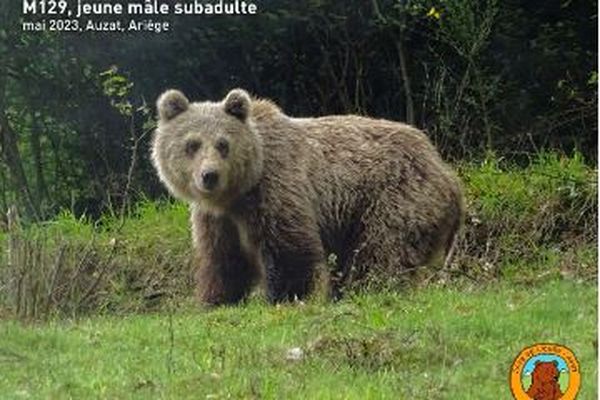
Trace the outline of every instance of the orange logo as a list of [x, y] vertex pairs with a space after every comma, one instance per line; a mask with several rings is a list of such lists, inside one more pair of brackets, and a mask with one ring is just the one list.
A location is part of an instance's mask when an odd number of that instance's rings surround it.
[[566, 347], [558, 344], [536, 344], [522, 350], [513, 362], [509, 377], [512, 394], [516, 400], [571, 400], [575, 399], [581, 383], [579, 364], [573, 352]]

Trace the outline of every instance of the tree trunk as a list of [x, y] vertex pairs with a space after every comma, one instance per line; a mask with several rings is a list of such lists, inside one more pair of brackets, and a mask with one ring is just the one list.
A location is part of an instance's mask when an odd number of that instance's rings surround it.
[[[399, 57], [400, 69], [405, 98], [405, 114], [406, 122], [412, 125], [415, 125], [414, 104], [411, 86], [411, 81], [409, 76], [404, 47], [404, 37], [406, 22], [406, 12], [403, 6], [398, 9], [400, 14], [397, 20], [392, 22], [399, 28], [399, 37], [396, 43], [396, 49]], [[380, 22], [386, 25], [391, 22], [382, 14], [377, 0], [372, 0], [373, 10]]]
[[405, 106], [406, 122], [411, 125], [415, 125], [414, 106], [413, 97], [412, 93], [410, 77], [408, 71], [404, 47], [403, 38], [404, 34], [403, 30], [401, 30], [399, 39], [396, 43], [397, 51], [399, 59], [400, 67], [404, 90], [405, 98]]
[[5, 102], [7, 69], [6, 60], [4, 60], [0, 67], [0, 155], [2, 159], [6, 164], [14, 186], [14, 189], [19, 193], [28, 215], [37, 220], [39, 219], [39, 210], [33, 200], [29, 186], [26, 177], [17, 143], [17, 136], [10, 126], [6, 114], [7, 107]]
[[40, 137], [41, 135], [40, 126], [35, 115], [34, 114], [32, 124], [31, 137], [30, 135], [32, 153], [33, 157], [36, 182], [36, 195], [37, 203], [40, 207], [41, 212], [41, 205], [44, 204], [44, 200], [49, 200], [49, 195], [44, 174], [43, 161], [43, 157], [41, 149]]

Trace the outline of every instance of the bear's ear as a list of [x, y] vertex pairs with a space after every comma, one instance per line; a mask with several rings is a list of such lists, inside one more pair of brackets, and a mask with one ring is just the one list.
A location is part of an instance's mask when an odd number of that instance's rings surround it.
[[251, 101], [249, 94], [245, 91], [241, 89], [234, 89], [229, 92], [224, 101], [224, 108], [225, 112], [237, 118], [241, 121], [244, 122], [247, 118], [249, 114]]
[[183, 93], [177, 90], [170, 89], [166, 91], [161, 95], [159, 97], [157, 101], [157, 108], [160, 119], [164, 121], [170, 120], [188, 109], [189, 105], [189, 101]]

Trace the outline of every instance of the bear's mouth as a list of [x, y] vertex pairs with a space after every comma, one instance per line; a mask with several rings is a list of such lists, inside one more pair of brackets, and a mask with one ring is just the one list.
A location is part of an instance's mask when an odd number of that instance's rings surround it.
[[204, 187], [192, 183], [192, 190], [194, 194], [198, 197], [206, 199], [210, 198], [211, 199], [218, 197], [219, 190], [215, 186], [215, 188], [208, 189]]
[[208, 202], [212, 204], [219, 204], [228, 202], [227, 200], [230, 196], [225, 186], [221, 183], [214, 187], [209, 189], [193, 182], [189, 185], [192, 196], [198, 201]]

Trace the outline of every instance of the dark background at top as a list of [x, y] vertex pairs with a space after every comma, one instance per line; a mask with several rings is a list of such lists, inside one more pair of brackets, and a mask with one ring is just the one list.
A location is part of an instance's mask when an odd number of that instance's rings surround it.
[[[153, 118], [155, 98], [166, 88], [180, 88], [193, 100], [218, 100], [232, 87], [242, 87], [259, 96], [273, 99], [291, 116], [315, 116], [336, 113], [356, 113], [411, 122], [427, 132], [446, 158], [453, 161], [481, 159], [490, 153], [524, 165], [534, 153], [551, 150], [569, 154], [579, 150], [590, 164], [597, 163], [597, 2], [588, 1], [363, 1], [353, 0], [293, 1], [256, 1], [260, 13], [255, 16], [206, 16], [153, 18], [172, 21], [172, 32], [164, 34], [75, 34], [23, 33], [20, 28], [20, 2], [4, 2], [0, 7], [0, 162], [0, 212], [15, 203], [31, 218], [46, 218], [62, 208], [95, 215], [121, 204], [131, 161], [132, 132], [138, 138]], [[133, 198], [158, 197], [164, 193], [148, 160], [149, 134], [142, 139], [130, 186]], [[146, 103], [151, 111], [124, 115], [114, 104], [130, 102], [134, 110]], [[107, 93], [106, 81], [115, 76], [114, 85], [134, 84], [122, 93]]]

